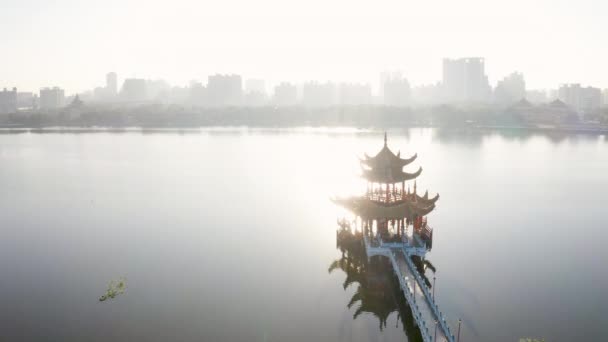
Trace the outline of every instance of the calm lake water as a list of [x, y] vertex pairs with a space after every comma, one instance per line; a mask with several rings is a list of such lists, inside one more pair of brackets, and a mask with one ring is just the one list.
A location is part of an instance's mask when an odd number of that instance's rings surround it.
[[[364, 301], [350, 301], [362, 286], [357, 281], [344, 288], [346, 273], [340, 269], [327, 270], [342, 255], [336, 247], [336, 220], [346, 214], [331, 203], [330, 196], [364, 192], [365, 182], [359, 178], [358, 156], [376, 153], [382, 146], [382, 132], [347, 130], [271, 130], [219, 129], [181, 132], [0, 134], [0, 341], [46, 340], [66, 341], [408, 341], [403, 325], [404, 310], [392, 310], [390, 293], [377, 305], [367, 302], [359, 316], [353, 317]], [[427, 256], [437, 269], [436, 297], [455, 332], [458, 318], [463, 318], [461, 341], [516, 341], [523, 337], [544, 338], [548, 341], [605, 340], [608, 335], [608, 200], [608, 140], [602, 136], [552, 136], [411, 129], [389, 131], [389, 146], [407, 156], [417, 152], [418, 160], [406, 170], [424, 169], [417, 189], [442, 195], [428, 222], [435, 228], [433, 251]], [[127, 292], [111, 300], [98, 302], [110, 279], [127, 278]], [[388, 308], [385, 326], [375, 312]]]

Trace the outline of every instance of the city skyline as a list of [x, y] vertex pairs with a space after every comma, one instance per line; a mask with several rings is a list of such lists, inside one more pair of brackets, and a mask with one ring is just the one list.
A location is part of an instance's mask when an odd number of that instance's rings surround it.
[[58, 86], [40, 88], [39, 94], [4, 88], [0, 93], [0, 113], [31, 109], [54, 110], [70, 105], [75, 96], [81, 97], [75, 101], [82, 105], [82, 99], [93, 104], [109, 103], [132, 105], [150, 103], [187, 105], [207, 107], [221, 107], [232, 106], [247, 107], [300, 105], [310, 107], [323, 107], [339, 105], [383, 105], [395, 107], [404, 107], [446, 104], [489, 104], [508, 106], [523, 102], [540, 104], [560, 100], [578, 113], [590, 113], [608, 104], [608, 90], [576, 83], [564, 83], [553, 89], [531, 89], [527, 87], [524, 73], [513, 72], [497, 82], [495, 86], [491, 85], [485, 69], [486, 60], [482, 57], [444, 58], [442, 64], [442, 77], [439, 82], [429, 85], [411, 85], [405, 74], [399, 71], [385, 71], [380, 73], [378, 89], [373, 92], [370, 83], [339, 82], [310, 80], [300, 83], [283, 82], [268, 89], [265, 79], [250, 79], [237, 74], [219, 74], [209, 75], [206, 82], [191, 81], [187, 86], [173, 86], [162, 79], [124, 78], [120, 88], [116, 71], [105, 74], [105, 84], [83, 92], [70, 94]]
[[0, 14], [0, 34], [6, 53], [3, 57], [4, 66], [0, 73], [2, 86], [33, 90], [46, 86], [60, 85], [72, 94], [98, 85], [98, 75], [110, 69], [128, 78], [162, 78], [173, 84], [186, 84], [192, 79], [201, 79], [216, 73], [235, 73], [254, 78], [264, 78], [269, 86], [288, 80], [299, 83], [309, 80], [367, 83], [383, 70], [403, 70], [412, 85], [429, 84], [441, 79], [441, 69], [436, 67], [444, 57], [485, 56], [491, 86], [514, 71], [525, 73], [530, 89], [550, 89], [561, 83], [578, 83], [608, 88], [608, 75], [602, 72], [608, 52], [602, 49], [604, 4], [585, 1], [570, 3], [549, 1], [496, 3], [471, 0], [456, 3], [442, 2], [429, 4], [409, 2], [384, 2], [371, 6], [356, 2], [336, 1], [328, 3], [320, 1], [287, 4], [276, 0], [269, 0], [253, 3], [234, 1], [211, 5], [192, 1], [176, 0], [170, 7], [141, 1], [107, 1], [102, 4], [62, 0], [55, 4], [39, 1], [24, 1], [8, 3]]
[[[90, 94], [98, 98], [111, 97], [123, 92], [124, 82], [128, 83], [134, 80], [159, 83], [168, 88], [192, 88], [198, 86], [207, 86], [210, 80], [232, 75], [240, 77], [240, 88], [244, 93], [255, 92], [270, 95], [274, 94], [273, 90], [285, 85], [304, 88], [309, 84], [331, 84], [338, 87], [348, 86], [359, 87], [367, 87], [372, 97], [382, 97], [386, 96], [384, 88], [387, 83], [398, 87], [407, 87], [392, 96], [403, 97], [403, 90], [407, 93], [404, 98], [394, 101], [407, 103], [412, 97], [417, 97], [408, 92], [433, 87], [446, 87], [457, 94], [456, 99], [473, 102], [494, 96], [496, 91], [503, 92], [506, 85], [521, 87], [522, 91], [527, 91], [537, 93], [542, 92], [548, 95], [552, 92], [557, 92], [559, 88], [572, 85], [597, 88], [604, 92], [608, 89], [591, 84], [586, 84], [578, 82], [561, 82], [550, 87], [542, 88], [530, 88], [523, 72], [515, 70], [495, 80], [494, 85], [489, 81], [490, 77], [485, 68], [485, 57], [460, 57], [458, 58], [443, 58], [441, 71], [442, 77], [435, 82], [427, 84], [412, 84], [407, 75], [400, 70], [385, 70], [378, 73], [377, 82], [366, 80], [360, 82], [329, 80], [308, 79], [297, 82], [290, 80], [282, 80], [274, 84], [269, 84], [265, 78], [250, 78], [237, 73], [213, 73], [206, 76], [205, 80], [191, 79], [187, 84], [173, 84], [162, 78], [125, 77], [121, 79], [115, 71], [105, 73], [105, 85], [102, 79], [98, 79], [98, 83], [91, 88], [74, 91], [66, 92], [67, 95], [85, 95]], [[0, 88], [5, 91], [17, 89], [21, 92], [36, 93], [47, 88], [61, 88], [66, 91], [62, 85], [51, 82], [34, 89], [26, 89], [0, 84]], [[525, 92], [515, 97], [523, 99], [527, 96]], [[391, 84], [395, 82], [406, 82], [401, 85]], [[446, 102], [453, 102], [454, 98], [448, 98]], [[474, 79], [474, 84], [469, 83], [469, 78]]]
[[[17, 82], [9, 80], [0, 80], [0, 89], [11, 89], [16, 88], [20, 91], [33, 92], [35, 93], [45, 88], [59, 87], [66, 90], [66, 94], [75, 95], [97, 90], [102, 85], [107, 87], [111, 81], [113, 87], [109, 93], [115, 95], [121, 91], [124, 80], [137, 79], [166, 83], [169, 87], [190, 87], [196, 84], [205, 84], [208, 79], [220, 75], [237, 75], [242, 77], [242, 87], [244, 91], [248, 91], [247, 82], [252, 81], [259, 81], [263, 83], [266, 94], [273, 94], [272, 89], [283, 84], [288, 84], [302, 87], [309, 83], [331, 83], [337, 85], [354, 85], [369, 86], [372, 96], [383, 96], [383, 75], [398, 75], [404, 79], [412, 89], [436, 86], [440, 86], [446, 79], [446, 63], [467, 60], [478, 60], [487, 61], [487, 58], [480, 56], [458, 56], [454, 57], [444, 57], [439, 60], [436, 68], [439, 72], [439, 77], [431, 83], [414, 83], [402, 68], [380, 70], [371, 79], [350, 81], [346, 80], [337, 80], [326, 78], [291, 80], [287, 79], [271, 80], [256, 73], [257, 77], [251, 77], [235, 72], [212, 72], [199, 78], [191, 77], [186, 83], [175, 83], [170, 80], [157, 76], [141, 77], [126, 72], [126, 76], [114, 70], [100, 72], [95, 84], [90, 87], [76, 90], [67, 88], [58, 82], [50, 81], [33, 88], [21, 88], [16, 86]], [[481, 70], [485, 79], [480, 79], [481, 82], [486, 82], [489, 86], [491, 91], [500, 86], [507, 79], [515, 74], [523, 76], [525, 73], [520, 70], [514, 69], [501, 76], [491, 75], [487, 69], [487, 63], [482, 62], [483, 66]], [[595, 87], [603, 90], [608, 88], [595, 84], [580, 82], [562, 81], [546, 87], [531, 87], [526, 74], [526, 90], [550, 92], [556, 90], [562, 86], [576, 84], [586, 87]]]

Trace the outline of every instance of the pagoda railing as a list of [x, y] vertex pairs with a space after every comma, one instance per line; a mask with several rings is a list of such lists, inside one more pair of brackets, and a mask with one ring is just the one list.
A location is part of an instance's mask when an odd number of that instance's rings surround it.
[[403, 201], [407, 199], [412, 199], [413, 197], [412, 195], [408, 195], [400, 192], [393, 192], [388, 194], [379, 192], [377, 193], [373, 193], [373, 192], [367, 194], [367, 198], [370, 200], [377, 202], [386, 203], [390, 203]]

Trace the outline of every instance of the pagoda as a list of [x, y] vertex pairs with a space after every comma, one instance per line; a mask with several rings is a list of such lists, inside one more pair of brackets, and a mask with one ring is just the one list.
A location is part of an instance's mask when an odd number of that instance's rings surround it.
[[[360, 160], [362, 171], [362, 177], [367, 180], [367, 189], [364, 195], [333, 200], [338, 204], [346, 208], [360, 218], [366, 235], [376, 241], [402, 243], [417, 247], [424, 247], [429, 250], [432, 245], [432, 229], [428, 224], [426, 217], [435, 208], [435, 204], [439, 198], [439, 194], [430, 199], [427, 190], [421, 197], [417, 192], [416, 178], [422, 173], [422, 167], [412, 173], [402, 170], [417, 159], [417, 153], [408, 158], [401, 158], [400, 152], [394, 153], [390, 150], [387, 144], [387, 136], [385, 132], [384, 139], [384, 146], [375, 156], [371, 157], [366, 154]], [[408, 230], [410, 226], [414, 229], [408, 235]]]

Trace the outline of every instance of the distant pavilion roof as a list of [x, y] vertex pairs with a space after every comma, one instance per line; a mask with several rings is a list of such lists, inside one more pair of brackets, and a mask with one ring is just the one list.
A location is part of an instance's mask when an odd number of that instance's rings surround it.
[[526, 98], [522, 98], [522, 99], [513, 105], [512, 107], [527, 108], [534, 107], [532, 103], [527, 100]]
[[551, 107], [564, 108], [568, 108], [568, 105], [559, 99], [557, 99], [548, 104]]

